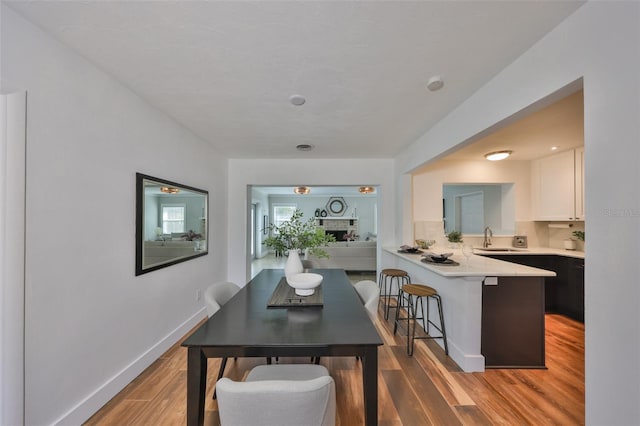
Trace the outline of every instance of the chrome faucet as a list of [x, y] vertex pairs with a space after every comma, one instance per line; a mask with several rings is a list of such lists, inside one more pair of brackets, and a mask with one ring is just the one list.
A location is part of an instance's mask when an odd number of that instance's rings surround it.
[[491, 245], [491, 238], [493, 235], [492, 231], [488, 225], [484, 230], [484, 236], [483, 247], [486, 248], [490, 245]]

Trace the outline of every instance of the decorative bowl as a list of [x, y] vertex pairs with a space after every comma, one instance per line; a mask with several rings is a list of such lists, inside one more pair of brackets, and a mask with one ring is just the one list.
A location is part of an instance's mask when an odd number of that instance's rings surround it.
[[420, 239], [416, 239], [415, 242], [418, 247], [422, 249], [428, 249], [435, 244], [435, 240], [428, 240]]
[[322, 275], [314, 273], [300, 273], [287, 277], [287, 283], [295, 289], [295, 293], [300, 296], [306, 296], [313, 295], [316, 287], [320, 285], [323, 279]]

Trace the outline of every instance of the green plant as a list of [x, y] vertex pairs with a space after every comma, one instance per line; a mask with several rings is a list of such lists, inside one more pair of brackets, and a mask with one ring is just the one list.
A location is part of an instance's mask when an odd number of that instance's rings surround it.
[[572, 232], [572, 235], [579, 240], [584, 242], [585, 240], [585, 233], [586, 232], [577, 230]]
[[329, 256], [327, 252], [321, 248], [331, 242], [335, 242], [335, 237], [331, 234], [324, 233], [324, 230], [315, 226], [315, 218], [310, 218], [306, 222], [302, 220], [303, 214], [301, 210], [296, 209], [290, 220], [279, 226], [271, 224], [267, 227], [271, 235], [263, 241], [263, 244], [280, 252], [291, 250], [302, 250], [309, 249], [310, 253], [320, 257], [328, 258]]
[[463, 241], [461, 232], [457, 231], [451, 231], [447, 236], [448, 241], [454, 243], [462, 243]]

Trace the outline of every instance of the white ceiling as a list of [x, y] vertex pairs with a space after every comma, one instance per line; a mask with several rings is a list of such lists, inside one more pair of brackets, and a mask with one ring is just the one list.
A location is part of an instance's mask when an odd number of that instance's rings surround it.
[[[6, 1], [13, 9], [105, 70], [159, 109], [187, 127], [229, 158], [390, 158], [407, 146], [584, 3], [577, 1], [331, 1], [50, 1]], [[432, 75], [441, 75], [446, 83], [442, 91], [430, 92], [424, 87]], [[298, 107], [289, 104], [290, 95], [303, 95], [308, 102]], [[310, 152], [295, 151], [296, 144], [313, 144], [317, 148]]]

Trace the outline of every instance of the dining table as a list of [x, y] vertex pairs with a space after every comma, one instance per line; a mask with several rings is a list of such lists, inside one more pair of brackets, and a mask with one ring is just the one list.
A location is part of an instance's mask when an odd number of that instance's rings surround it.
[[362, 368], [365, 425], [377, 425], [378, 397], [378, 347], [384, 343], [367, 314], [358, 295], [343, 269], [313, 269], [308, 271], [322, 275], [322, 282], [316, 291], [321, 291], [321, 305], [276, 307], [269, 306], [273, 293], [284, 276], [284, 269], [263, 269], [218, 311], [201, 325], [181, 343], [188, 348], [187, 371], [187, 425], [202, 425], [204, 421], [207, 363], [207, 358], [244, 357], [321, 357], [352, 356], [361, 358]]

